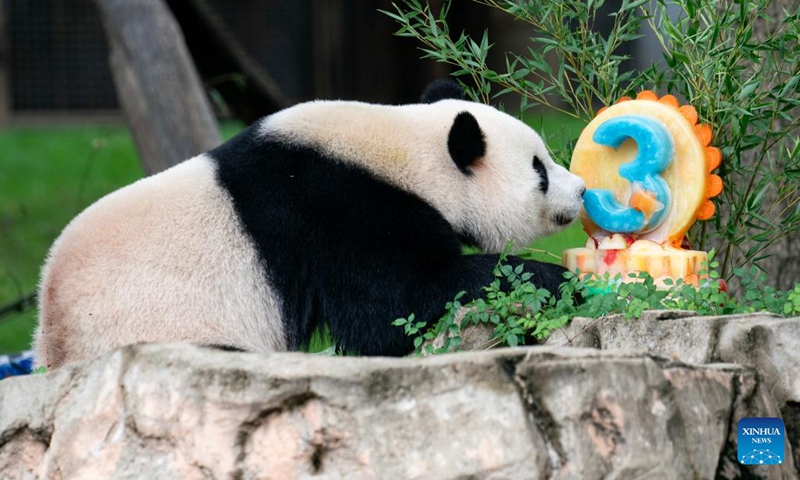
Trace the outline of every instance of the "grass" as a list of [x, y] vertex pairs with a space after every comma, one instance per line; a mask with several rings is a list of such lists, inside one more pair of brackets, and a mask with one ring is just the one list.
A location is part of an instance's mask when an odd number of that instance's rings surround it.
[[[51, 244], [69, 220], [92, 202], [105, 194], [142, 176], [142, 170], [133, 149], [129, 135], [123, 127], [65, 127], [61, 128], [38, 128], [10, 129], [0, 132], [0, 213], [0, 305], [4, 305], [35, 289], [37, 283], [39, 268]], [[14, 352], [28, 348], [37, 313], [33, 309], [5, 318], [0, 325], [0, 352]]]
[[[70, 220], [87, 206], [106, 194], [141, 178], [143, 173], [126, 127], [119, 126], [20, 128], [0, 131], [0, 308], [24, 295], [35, 290], [41, 265], [51, 244]], [[36, 321], [36, 309], [29, 310], [0, 319], [0, 354], [17, 352], [29, 348]], [[575, 139], [583, 126], [565, 118], [547, 116], [527, 119], [552, 144], [558, 144], [565, 139]], [[574, 225], [565, 231], [534, 243], [533, 248], [559, 255], [564, 248], [583, 245], [586, 238], [579, 226]], [[229, 138], [242, 127], [228, 123], [222, 127], [223, 138]], [[554, 256], [536, 253], [530, 256], [544, 261], [557, 262]]]

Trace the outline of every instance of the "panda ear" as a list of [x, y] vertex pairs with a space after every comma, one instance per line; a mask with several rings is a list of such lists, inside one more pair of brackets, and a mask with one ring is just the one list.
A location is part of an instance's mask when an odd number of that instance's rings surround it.
[[483, 133], [475, 117], [467, 111], [463, 111], [456, 116], [450, 130], [448, 137], [448, 150], [452, 159], [461, 172], [467, 175], [473, 174], [470, 168], [479, 158], [484, 157], [486, 147]]
[[421, 103], [429, 104], [437, 102], [441, 100], [449, 99], [466, 100], [466, 96], [465, 93], [459, 84], [452, 80], [448, 79], [440, 79], [432, 82], [426, 87], [421, 96]]

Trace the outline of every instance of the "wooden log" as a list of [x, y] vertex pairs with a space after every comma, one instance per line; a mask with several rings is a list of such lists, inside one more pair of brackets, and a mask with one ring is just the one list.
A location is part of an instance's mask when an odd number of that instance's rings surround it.
[[101, 12], [110, 49], [110, 65], [121, 106], [146, 174], [159, 172], [186, 159], [213, 148], [221, 143], [217, 122], [176, 22], [162, 0], [95, 0]]

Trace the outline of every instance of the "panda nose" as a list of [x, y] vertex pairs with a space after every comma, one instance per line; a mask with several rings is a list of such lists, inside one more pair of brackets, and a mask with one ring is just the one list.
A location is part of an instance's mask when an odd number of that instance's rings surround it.
[[582, 186], [578, 194], [579, 197], [582, 198], [586, 191], [586, 188]]

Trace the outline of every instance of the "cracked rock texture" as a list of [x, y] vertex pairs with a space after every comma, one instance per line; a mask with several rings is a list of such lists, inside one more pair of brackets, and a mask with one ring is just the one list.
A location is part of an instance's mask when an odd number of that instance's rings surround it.
[[569, 326], [553, 333], [546, 343], [551, 346], [572, 346], [616, 350], [661, 356], [692, 364], [733, 363], [752, 368], [755, 388], [768, 391], [775, 400], [779, 416], [785, 421], [787, 437], [793, 440], [793, 455], [796, 469], [800, 472], [800, 318], [787, 319], [764, 313], [740, 315], [697, 317], [692, 312], [672, 311], [648, 311], [640, 319], [627, 321], [621, 314], [600, 319], [575, 318]]
[[[91, 362], [69, 365], [48, 374], [15, 378], [0, 382], [0, 478], [27, 479], [206, 479], [210, 478], [431, 479], [629, 479], [797, 478], [791, 460], [780, 466], [743, 467], [736, 462], [735, 422], [743, 416], [776, 416], [779, 412], [773, 392], [779, 387], [761, 379], [752, 368], [726, 364], [691, 366], [649, 355], [579, 348], [541, 347], [406, 359], [331, 357], [293, 353], [269, 354], [230, 353], [183, 345], [128, 346]], [[733, 335], [726, 345], [735, 346]]]

